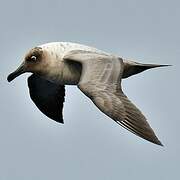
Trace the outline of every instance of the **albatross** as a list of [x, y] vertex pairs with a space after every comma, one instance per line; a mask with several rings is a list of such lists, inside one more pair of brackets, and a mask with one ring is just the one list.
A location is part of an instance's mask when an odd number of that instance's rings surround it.
[[121, 86], [122, 79], [124, 79], [148, 69], [153, 68], [167, 66], [169, 65], [148, 64], [144, 64], [124, 59], [116, 55], [110, 54], [92, 47], [87, 46], [75, 43], [65, 42], [52, 42], [35, 47], [29, 50], [26, 54], [23, 61], [19, 67], [6, 78], [10, 82], [18, 76], [26, 72], [34, 73], [28, 78], [28, 84], [30, 96], [32, 100], [41, 112], [43, 113], [48, 117], [60, 123], [63, 123], [63, 106], [65, 94], [65, 85], [76, 85], [97, 107], [101, 111], [117, 123], [134, 134], [151, 142], [162, 146], [162, 144], [153, 131], [142, 112], [132, 103], [124, 93]]

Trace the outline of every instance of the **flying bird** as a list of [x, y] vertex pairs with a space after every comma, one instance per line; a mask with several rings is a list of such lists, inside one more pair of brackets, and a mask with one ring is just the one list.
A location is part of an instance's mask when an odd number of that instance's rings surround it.
[[96, 106], [104, 113], [117, 123], [138, 136], [151, 142], [162, 146], [162, 144], [157, 137], [144, 116], [141, 112], [128, 98], [123, 92], [121, 85], [122, 79], [127, 78], [148, 69], [158, 67], [167, 66], [169, 65], [144, 64], [124, 59], [112, 54], [110, 54], [92, 47], [87, 46], [75, 43], [63, 42], [52, 42], [35, 47], [27, 52], [21, 65], [6, 78], [10, 82], [18, 76], [26, 72], [34, 73], [28, 78], [29, 95], [40, 111], [50, 118], [60, 123], [63, 123], [63, 113], [62, 115], [65, 92], [65, 85], [77, 85], [80, 90], [88, 97], [89, 97]]

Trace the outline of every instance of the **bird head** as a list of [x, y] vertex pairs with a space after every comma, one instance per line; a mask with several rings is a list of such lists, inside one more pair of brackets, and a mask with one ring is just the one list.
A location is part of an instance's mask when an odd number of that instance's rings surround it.
[[19, 67], [13, 72], [9, 74], [7, 78], [8, 82], [12, 81], [14, 79], [20, 75], [26, 72], [30, 72], [34, 73], [41, 74], [41, 72], [46, 65], [45, 61], [43, 49], [40, 47], [36, 47], [32, 49], [25, 55], [25, 56], [23, 61]]

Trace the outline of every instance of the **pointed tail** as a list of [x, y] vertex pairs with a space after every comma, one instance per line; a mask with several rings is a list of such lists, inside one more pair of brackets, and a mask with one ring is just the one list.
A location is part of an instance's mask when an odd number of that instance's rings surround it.
[[167, 65], [151, 64], [144, 64], [131, 61], [127, 60], [124, 60], [124, 69], [123, 76], [121, 77], [126, 78], [127, 78], [133, 75], [140, 73], [144, 71], [152, 68], [160, 67], [173, 66], [171, 65]]

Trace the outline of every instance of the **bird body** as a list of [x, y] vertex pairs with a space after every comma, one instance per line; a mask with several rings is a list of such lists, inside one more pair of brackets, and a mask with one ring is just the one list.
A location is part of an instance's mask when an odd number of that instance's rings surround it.
[[45, 67], [49, 68], [47, 69], [42, 68], [41, 70], [45, 70], [47, 72], [43, 73], [41, 72], [46, 79], [51, 81], [57, 84], [73, 85], [77, 85], [79, 81], [81, 72], [81, 65], [76, 63], [70, 63], [63, 60], [64, 56], [65, 56], [70, 52], [76, 50], [87, 51], [99, 53], [104, 54], [108, 54], [104, 52], [95, 48], [75, 43], [65, 42], [52, 42], [54, 43], [49, 43], [38, 46], [41, 47], [43, 51], [46, 54], [44, 59], [48, 59], [47, 60], [48, 65]]
[[49, 43], [38, 46], [32, 49], [26, 54], [23, 62], [18, 69], [8, 76], [8, 81], [11, 81], [18, 76], [26, 72], [30, 72], [34, 73], [28, 78], [28, 85], [31, 98], [38, 108], [47, 116], [55, 121], [63, 123], [63, 117], [62, 112], [65, 93], [65, 85], [77, 85], [80, 90], [92, 100], [92, 101], [99, 109], [113, 120], [131, 132], [149, 141], [159, 145], [163, 145], [161, 143], [148, 123], [145, 117], [141, 112], [127, 97], [123, 92], [121, 85], [122, 78], [127, 78], [148, 69], [168, 65], [143, 64], [123, 59], [115, 55], [104, 52], [95, 48], [74, 43], [62, 42], [52, 42], [54, 43]]

